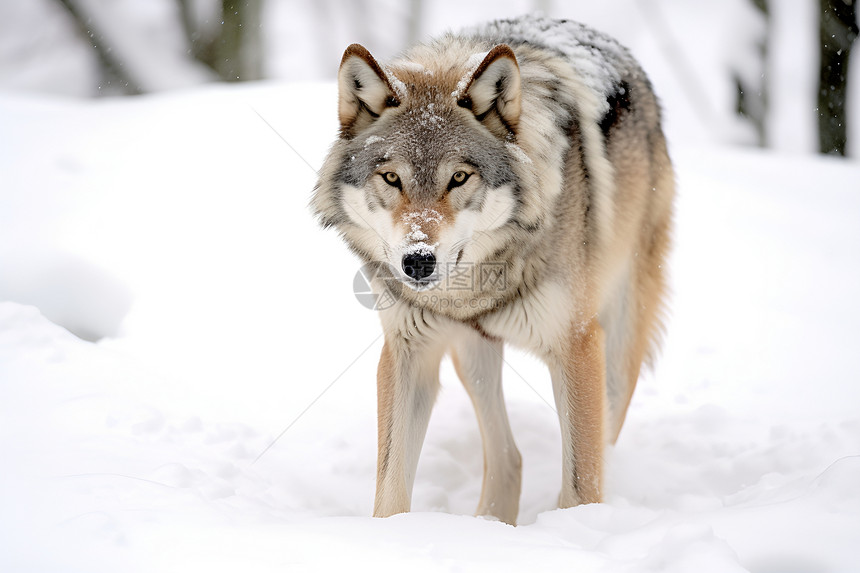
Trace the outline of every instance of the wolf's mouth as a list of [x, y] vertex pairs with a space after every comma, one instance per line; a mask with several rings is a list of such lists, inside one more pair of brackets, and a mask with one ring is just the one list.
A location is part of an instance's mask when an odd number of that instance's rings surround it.
[[425, 279], [417, 280], [407, 277], [401, 280], [401, 282], [416, 292], [423, 292], [435, 288], [440, 282], [440, 277], [437, 272]]

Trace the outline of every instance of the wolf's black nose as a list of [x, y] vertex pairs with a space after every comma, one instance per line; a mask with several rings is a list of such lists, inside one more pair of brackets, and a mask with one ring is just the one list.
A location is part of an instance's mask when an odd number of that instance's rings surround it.
[[434, 271], [436, 262], [435, 256], [431, 253], [416, 252], [405, 255], [402, 262], [403, 270], [405, 274], [415, 281], [421, 281], [432, 275]]

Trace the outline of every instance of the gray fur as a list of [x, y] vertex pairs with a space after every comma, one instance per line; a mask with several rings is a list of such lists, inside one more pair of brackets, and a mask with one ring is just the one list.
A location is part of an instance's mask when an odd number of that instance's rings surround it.
[[435, 198], [435, 191], [442, 182], [436, 181], [436, 168], [443, 160], [458, 161], [474, 165], [491, 189], [513, 184], [516, 188], [518, 179], [512, 167], [513, 160], [502, 141], [484, 131], [477, 131], [465, 121], [461, 114], [453, 115], [447, 108], [432, 102], [416, 105], [406, 104], [391, 110], [372, 127], [353, 139], [341, 140], [339, 181], [361, 188], [377, 169], [394, 159], [410, 162], [413, 169], [415, 200], [428, 201]]
[[[478, 413], [485, 445], [485, 482], [478, 512], [515, 523], [520, 483], [519, 457], [504, 416], [500, 387], [484, 393], [484, 382], [499, 384], [502, 341], [533, 351], [549, 365], [562, 431], [562, 507], [602, 499], [602, 446], [618, 436], [641, 366], [657, 349], [665, 291], [664, 267], [670, 241], [674, 179], [660, 123], [659, 107], [645, 75], [626, 49], [610, 38], [577, 23], [528, 17], [496, 22], [412, 48], [387, 66], [380, 66], [361, 45], [347, 48], [339, 77], [341, 131], [322, 168], [311, 206], [324, 225], [336, 227], [352, 250], [367, 262], [378, 262], [396, 274], [402, 263], [405, 274], [386, 279], [398, 298], [394, 306], [379, 313], [386, 338], [379, 369], [379, 447], [375, 516], [408, 511], [417, 458], [438, 381], [439, 359], [451, 351]], [[484, 264], [502, 271], [504, 280], [448, 288], [453, 269], [461, 271]], [[432, 275], [415, 276], [414, 252], [431, 259]], [[453, 172], [470, 171], [462, 186], [451, 186]], [[369, 92], [379, 113], [368, 113], [363, 98]], [[365, 87], [358, 91], [351, 78], [361, 76]]]

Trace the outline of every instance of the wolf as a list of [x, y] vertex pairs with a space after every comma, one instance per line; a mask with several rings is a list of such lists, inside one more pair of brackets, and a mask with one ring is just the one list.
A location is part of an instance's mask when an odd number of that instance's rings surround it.
[[409, 512], [416, 467], [439, 384], [439, 362], [448, 353], [474, 405], [483, 443], [483, 483], [477, 514], [516, 524], [521, 486], [521, 459], [507, 418], [501, 382], [505, 342], [534, 353], [548, 365], [561, 432], [563, 485], [557, 502], [561, 508], [602, 501], [604, 448], [618, 438], [642, 365], [652, 363], [661, 337], [675, 180], [661, 124], [661, 110], [646, 75], [628, 51], [611, 38], [576, 22], [532, 16], [494, 22], [413, 47], [383, 66], [359, 43], [346, 48], [337, 74], [339, 133], [323, 163], [310, 205], [322, 226], [336, 229], [357, 257], [384, 270], [375, 274], [374, 289], [391, 294], [393, 303], [379, 312], [385, 339], [377, 372], [378, 448], [374, 517]]

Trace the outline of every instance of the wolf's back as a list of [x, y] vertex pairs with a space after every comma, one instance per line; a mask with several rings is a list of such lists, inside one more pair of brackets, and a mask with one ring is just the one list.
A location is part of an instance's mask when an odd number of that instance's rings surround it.
[[526, 45], [563, 57], [572, 68], [574, 75], [587, 87], [604, 101], [610, 100], [624, 81], [645, 79], [645, 74], [627, 49], [611, 37], [580, 23], [568, 20], [555, 20], [539, 16], [526, 16], [515, 19], [497, 20], [481, 26], [466, 30], [465, 34], [490, 45], [505, 43], [515, 48]]

